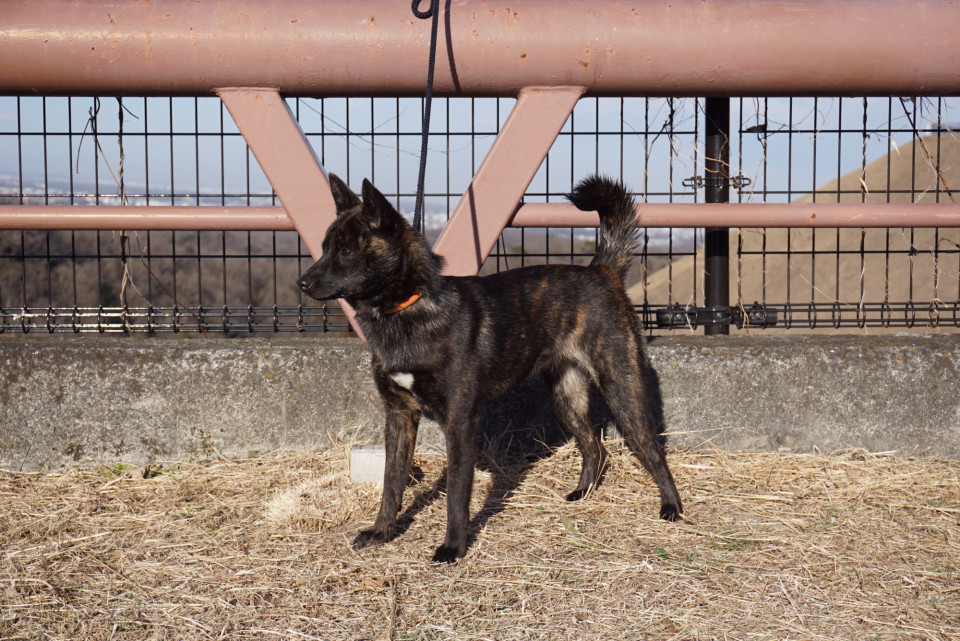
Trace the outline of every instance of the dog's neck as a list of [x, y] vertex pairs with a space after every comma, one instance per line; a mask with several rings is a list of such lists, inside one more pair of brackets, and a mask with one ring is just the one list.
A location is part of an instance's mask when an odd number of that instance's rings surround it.
[[411, 296], [390, 309], [382, 311], [381, 314], [385, 316], [394, 314], [404, 310], [411, 306], [420, 300], [421, 296], [419, 293], [415, 293]]

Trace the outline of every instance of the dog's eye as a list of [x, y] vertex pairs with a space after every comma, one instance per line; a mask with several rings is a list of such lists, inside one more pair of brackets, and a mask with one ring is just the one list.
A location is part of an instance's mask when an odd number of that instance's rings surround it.
[[346, 257], [350, 256], [352, 252], [352, 249], [348, 247], [342, 247], [340, 251], [341, 256]]

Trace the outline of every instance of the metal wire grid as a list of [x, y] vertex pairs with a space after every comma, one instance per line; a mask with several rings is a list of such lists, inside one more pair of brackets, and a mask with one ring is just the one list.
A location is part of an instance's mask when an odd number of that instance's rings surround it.
[[[834, 99], [739, 99], [738, 165], [734, 171], [754, 182], [737, 193], [740, 201], [790, 201], [852, 203], [957, 202], [960, 177], [960, 137], [948, 118], [956, 118], [957, 99], [938, 98], [858, 98]], [[943, 328], [960, 328], [960, 229], [887, 229], [741, 229], [736, 234], [737, 279], [735, 297], [741, 308], [757, 305], [777, 314], [778, 326], [786, 329]]]
[[[0, 232], [0, 331], [342, 331], [348, 329], [339, 308], [303, 300], [292, 282], [312, 260], [294, 232]], [[1, 198], [10, 203], [276, 205], [275, 195], [219, 100], [212, 98], [56, 98], [0, 97]], [[806, 230], [737, 230], [737, 306], [755, 301], [778, 313], [780, 327], [829, 327], [958, 323], [953, 294], [958, 286], [956, 230], [934, 230], [931, 251], [936, 272], [918, 266], [920, 230], [885, 230], [887, 245], [872, 249], [863, 233], [857, 250], [846, 249], [845, 230], [810, 233], [812, 240], [798, 237]], [[950, 100], [852, 99], [733, 99], [732, 175], [739, 201], [858, 198], [915, 199], [952, 197], [944, 184], [929, 190], [912, 174], [908, 188], [888, 183], [885, 190], [852, 188], [839, 179], [849, 167], [851, 139], [859, 144], [861, 171], [885, 143], [887, 158], [915, 138], [935, 136], [938, 155], [955, 136], [947, 123]], [[524, 197], [531, 202], [557, 201], [579, 176], [595, 171], [619, 176], [635, 188], [637, 197], [652, 202], [696, 202], [700, 197], [696, 176], [702, 174], [702, 99], [581, 99]], [[413, 209], [421, 102], [414, 99], [329, 99], [290, 99], [291, 107], [324, 165], [354, 184], [368, 176], [406, 213]], [[426, 197], [427, 236], [435, 239], [510, 111], [512, 99], [445, 99], [434, 109]], [[654, 328], [659, 308], [702, 303], [701, 268], [702, 230], [643, 230], [631, 293], [646, 328]], [[585, 262], [592, 254], [595, 230], [507, 230], [483, 270], [490, 271], [543, 262]], [[909, 258], [909, 295], [906, 303], [889, 298], [898, 260]], [[851, 255], [860, 258], [859, 293], [850, 294], [840, 272]], [[866, 300], [867, 283], [885, 283], [885, 297]], [[861, 100], [858, 127], [850, 126], [851, 100]], [[897, 106], [912, 106], [909, 118], [893, 115]], [[873, 273], [874, 256], [885, 262], [882, 276]], [[828, 194], [817, 189], [832, 178], [838, 183]], [[825, 283], [824, 265], [833, 265], [833, 283]], [[878, 103], [887, 107], [887, 118], [875, 117]], [[905, 250], [896, 243], [903, 234], [912, 241]], [[930, 301], [919, 290], [934, 282]], [[775, 272], [786, 283], [770, 284]], [[923, 317], [925, 306], [938, 314]]]
[[[347, 331], [348, 325], [339, 306], [304, 303], [292, 283], [311, 260], [295, 232], [98, 232], [66, 231], [0, 232], [0, 330], [16, 330], [124, 332], [129, 331]], [[16, 190], [5, 188], [7, 202], [55, 204], [208, 205], [271, 205], [277, 202], [269, 184], [220, 101], [209, 98], [88, 99], [72, 98], [16, 98], [16, 131], [0, 134], [0, 139], [18, 161], [13, 179], [6, 175], [2, 184], [17, 184]]]

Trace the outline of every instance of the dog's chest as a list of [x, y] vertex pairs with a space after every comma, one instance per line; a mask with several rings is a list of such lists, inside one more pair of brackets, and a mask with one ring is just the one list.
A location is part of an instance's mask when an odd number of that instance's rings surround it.
[[392, 382], [409, 391], [413, 391], [415, 381], [418, 386], [426, 384], [431, 377], [430, 375], [443, 367], [443, 358], [432, 345], [418, 340], [416, 336], [399, 338], [394, 341], [386, 344], [379, 339], [372, 346], [375, 353], [375, 360], [381, 369]]
[[414, 374], [407, 372], [395, 372], [390, 374], [389, 373], [389, 378], [399, 386], [408, 390], [412, 390], [414, 382]]

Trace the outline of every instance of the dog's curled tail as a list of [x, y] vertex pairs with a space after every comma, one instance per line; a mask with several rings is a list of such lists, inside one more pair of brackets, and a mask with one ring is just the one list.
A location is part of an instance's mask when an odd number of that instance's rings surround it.
[[597, 211], [600, 218], [600, 234], [596, 252], [591, 264], [609, 267], [618, 273], [624, 280], [634, 255], [636, 243], [635, 235], [636, 231], [635, 216], [633, 201], [628, 191], [622, 183], [599, 175], [595, 175], [581, 180], [567, 197], [578, 209], [586, 211]]

